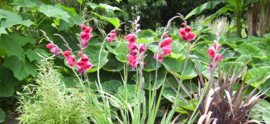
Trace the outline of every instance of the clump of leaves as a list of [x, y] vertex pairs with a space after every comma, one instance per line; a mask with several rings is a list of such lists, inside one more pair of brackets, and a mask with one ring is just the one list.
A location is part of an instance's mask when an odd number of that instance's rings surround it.
[[57, 73], [51, 62], [47, 60], [40, 63], [39, 70], [36, 80], [36, 84], [29, 84], [25, 86], [22, 93], [16, 92], [20, 95], [19, 100], [21, 105], [18, 108], [18, 110], [21, 114], [19, 118], [20, 123], [83, 123], [88, 122], [87, 115], [89, 115], [89, 109], [87, 105], [85, 105], [87, 100], [84, 94], [77, 89], [71, 88], [67, 88], [61, 79], [60, 73]]
[[[245, 78], [242, 80], [238, 78], [244, 69], [248, 62], [241, 68], [241, 70], [236, 73], [236, 65], [231, 78], [229, 75], [233, 65], [230, 68], [226, 76], [224, 76], [224, 72], [222, 75], [221, 73], [219, 65], [217, 66], [218, 70], [218, 75], [217, 79], [212, 78], [207, 82], [211, 84], [210, 88], [206, 87], [205, 82], [200, 73], [199, 83], [199, 89], [198, 93], [199, 99], [203, 91], [200, 88], [202, 86], [206, 93], [202, 99], [202, 101], [199, 105], [199, 110], [198, 123], [202, 124], [204, 123], [206, 124], [211, 122], [218, 124], [228, 123], [233, 124], [247, 122], [245, 123], [257, 122], [254, 120], [249, 120], [249, 114], [252, 108], [262, 100], [258, 98], [263, 96], [265, 92], [263, 93], [257, 92], [258, 86], [245, 98], [245, 94], [250, 84], [256, 81], [259, 77], [250, 82], [246, 85], [245, 85], [248, 72], [246, 74]], [[234, 88], [233, 86], [238, 83], [240, 83], [240, 88]]]

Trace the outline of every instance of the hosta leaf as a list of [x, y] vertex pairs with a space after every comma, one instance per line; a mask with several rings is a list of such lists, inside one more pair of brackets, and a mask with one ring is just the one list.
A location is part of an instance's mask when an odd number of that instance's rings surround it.
[[49, 17], [53, 17], [65, 20], [67, 22], [69, 22], [68, 18], [70, 18], [70, 17], [67, 12], [54, 6], [50, 5], [47, 5], [43, 4], [39, 7], [39, 11], [43, 13], [47, 16]]
[[120, 62], [117, 60], [115, 55], [111, 53], [109, 53], [108, 58], [109, 59], [108, 63], [105, 64], [102, 69], [107, 70], [105, 71], [116, 72], [120, 72], [123, 68], [124, 67], [124, 63]]
[[9, 11], [4, 10], [0, 10], [0, 16], [1, 14], [3, 18], [3, 15], [6, 19], [5, 20], [1, 20], [1, 26], [2, 30], [1, 28], [2, 32], [4, 28], [6, 28], [10, 27], [14, 25], [20, 24], [28, 26], [28, 27], [33, 24], [33, 22], [28, 20], [22, 20], [22, 17], [21, 16]]
[[[246, 83], [248, 83], [260, 76], [260, 78], [253, 83], [250, 85], [254, 87], [258, 86], [258, 84], [262, 81], [263, 84], [268, 78], [269, 80], [270, 76], [270, 68], [269, 66], [265, 66], [263, 67], [253, 68], [248, 71], [247, 80], [246, 78]], [[265, 80], [262, 79], [266, 76]]]
[[[99, 53], [101, 46], [101, 45], [96, 44], [94, 45], [88, 45], [87, 49], [85, 49], [84, 53], [89, 57], [90, 61], [94, 66], [95, 67], [93, 67], [86, 72], [93, 72], [97, 71], [98, 65]], [[108, 53], [104, 48], [101, 53], [100, 66], [100, 68], [99, 69], [103, 67], [108, 61], [107, 57], [108, 55]]]
[[25, 52], [25, 53], [27, 57], [28, 57], [30, 61], [37, 60], [38, 61], [42, 59], [42, 57], [40, 56], [48, 55], [48, 54], [45, 50], [37, 48], [33, 49], [35, 50], [29, 49]]
[[127, 42], [123, 43], [124, 42], [120, 43], [115, 47], [114, 52], [115, 50], [117, 60], [121, 62], [126, 62], [126, 58], [128, 54], [128, 50], [127, 45], [128, 43]]
[[262, 51], [258, 48], [252, 45], [253, 44], [244, 43], [240, 45], [234, 50], [238, 51], [243, 55], [250, 55], [252, 57], [256, 57], [261, 59], [265, 59], [266, 57]]
[[5, 113], [0, 107], [0, 122], [4, 121], [5, 119]]
[[[0, 97], [9, 97], [13, 95], [11, 94], [13, 94], [15, 90], [14, 91], [14, 86], [16, 86], [21, 82], [17, 81], [19, 80], [15, 78], [11, 70], [2, 66], [0, 68], [0, 76], [1, 74], [0, 79]], [[1, 119], [1, 115], [0, 117]]]
[[104, 82], [101, 84], [103, 89], [106, 93], [114, 94], [117, 93], [119, 87], [123, 85], [122, 84], [121, 81], [117, 80], [111, 80], [109, 81]]
[[24, 7], [36, 7], [36, 4], [29, 0], [22, 0], [24, 1], [18, 0], [20, 1], [12, 1], [14, 2], [10, 4], [12, 5]]
[[36, 71], [37, 67], [37, 66], [29, 61], [27, 58], [25, 61], [25, 63], [24, 63], [21, 61], [15, 56], [12, 56], [8, 58], [4, 61], [3, 66], [4, 66], [12, 70], [14, 74], [14, 75], [17, 79], [22, 80], [30, 75], [33, 75], [31, 76], [35, 77], [37, 70]]

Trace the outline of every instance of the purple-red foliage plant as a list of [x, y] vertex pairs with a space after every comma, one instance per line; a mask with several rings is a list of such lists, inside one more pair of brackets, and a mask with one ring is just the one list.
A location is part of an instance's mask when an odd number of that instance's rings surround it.
[[[218, 42], [220, 38], [219, 33], [221, 29], [221, 22], [218, 26], [217, 39], [213, 43], [215, 44], [206, 51], [209, 55], [212, 60], [213, 61], [209, 64], [209, 68], [211, 73], [210, 79], [208, 81], [204, 80], [202, 75], [197, 66], [196, 67], [198, 71], [199, 75], [198, 84], [199, 84], [198, 91], [198, 98], [194, 98], [199, 100], [195, 110], [191, 113], [191, 117], [188, 119], [188, 123], [208, 124], [210, 123], [215, 124], [228, 124], [251, 123], [258, 122], [254, 120], [250, 120], [249, 114], [254, 106], [259, 103], [263, 99], [259, 99], [259, 97], [263, 96], [268, 90], [263, 93], [257, 93], [258, 86], [249, 94], [247, 98], [243, 97], [249, 85], [258, 79], [259, 77], [255, 79], [251, 82], [246, 82], [247, 72], [245, 77], [241, 80], [239, 78], [248, 62], [237, 72], [236, 71], [237, 69], [236, 64], [233, 70], [233, 65], [228, 69], [227, 75], [224, 75], [224, 72], [221, 72], [219, 61], [224, 58], [222, 56], [223, 53], [217, 53], [221, 46]], [[237, 89], [233, 87], [237, 82], [241, 86]], [[218, 75], [216, 79], [214, 76], [214, 72], [217, 70]], [[232, 75], [230, 76], [230, 71], [233, 71]], [[180, 86], [184, 89], [186, 89], [185, 86]]]

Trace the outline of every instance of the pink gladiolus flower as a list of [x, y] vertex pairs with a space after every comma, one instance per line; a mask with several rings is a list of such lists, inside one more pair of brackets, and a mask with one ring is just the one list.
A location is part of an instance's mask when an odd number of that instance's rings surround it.
[[88, 41], [86, 41], [82, 40], [82, 44], [84, 48], [87, 48], [88, 45]]
[[140, 53], [145, 52], [146, 48], [144, 44], [139, 44], [140, 49], [139, 50]]
[[45, 46], [49, 49], [55, 48], [55, 45], [54, 45], [50, 43]]
[[81, 26], [81, 30], [84, 31], [85, 31], [87, 27], [86, 26], [82, 24]]
[[72, 67], [75, 68], [74, 64], [76, 63], [76, 59], [74, 55], [70, 55], [67, 59], [67, 63]]
[[109, 43], [113, 41], [115, 39], [112, 37], [108, 37], [105, 39], [107, 39]]
[[82, 53], [83, 52], [78, 52], [78, 57], [80, 57]]
[[191, 28], [188, 26], [185, 27], [185, 32], [188, 33], [191, 31]]
[[131, 43], [134, 43], [136, 39], [134, 35], [133, 34], [129, 34], [124, 38], [127, 40]]
[[77, 71], [79, 72], [79, 75], [80, 73], [81, 75], [84, 70], [80, 67], [79, 66]]
[[214, 46], [215, 49], [218, 50], [222, 47], [221, 46], [219, 43], [215, 43]]
[[110, 33], [109, 35], [110, 37], [115, 38], [117, 34], [115, 33]]
[[164, 51], [163, 55], [165, 56], [166, 55], [170, 55], [171, 53], [172, 46], [165, 46], [163, 50]]
[[130, 55], [128, 56], [129, 62], [129, 63], [132, 67], [132, 69], [133, 71], [138, 63], [137, 56], [136, 55], [132, 56], [134, 55]]
[[186, 33], [185, 29], [181, 29], [177, 32], [182, 36], [183, 35], [186, 35]]
[[213, 66], [212, 62], [209, 66], [210, 70], [211, 72], [213, 68]]
[[159, 56], [156, 54], [155, 53], [153, 57], [154, 57], [156, 60], [157, 56], [159, 57], [158, 60], [160, 62], [162, 62], [163, 58], [161, 53], [160, 52]]
[[188, 41], [192, 41], [196, 36], [194, 33], [190, 32], [187, 34], [187, 39]]
[[69, 57], [70, 53], [70, 51], [68, 50], [64, 52], [63, 51], [62, 55], [67, 58]]
[[186, 35], [181, 35], [182, 39], [184, 42], [188, 40]]
[[95, 65], [91, 64], [93, 63], [87, 62], [84, 67], [83, 70], [86, 71], [90, 69]]
[[81, 61], [84, 62], [89, 62], [90, 60], [87, 55], [83, 54], [85, 55], [82, 55]]
[[207, 53], [212, 57], [210, 58], [214, 59], [215, 53], [216, 53], [214, 47], [209, 47], [209, 50], [208, 48]]
[[173, 42], [172, 39], [173, 38], [165, 38], [165, 41], [162, 42], [160, 47], [162, 48], [169, 45]]
[[91, 33], [81, 32], [81, 39], [85, 41], [89, 41], [90, 39], [93, 35]]
[[167, 38], [168, 38], [170, 37], [166, 34], [162, 37]]
[[86, 27], [85, 31], [84, 29], [85, 33], [89, 33], [93, 31], [94, 30], [90, 27]]
[[219, 61], [218, 62], [222, 59], [223, 59], [223, 56], [221, 54], [217, 53], [217, 57], [215, 58], [215, 62]]
[[136, 50], [137, 48], [137, 47], [134, 43], [130, 43], [126, 46], [130, 49], [130, 51]]

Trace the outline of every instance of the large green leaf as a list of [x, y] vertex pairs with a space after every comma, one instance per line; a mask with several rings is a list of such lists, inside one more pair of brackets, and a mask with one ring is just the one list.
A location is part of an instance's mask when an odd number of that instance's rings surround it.
[[180, 101], [179, 104], [180, 107], [177, 107], [176, 111], [181, 113], [182, 114], [189, 114], [185, 109], [192, 111], [194, 111], [196, 106], [197, 106], [198, 102], [198, 99], [196, 98], [194, 99], [187, 101], [189, 102]]
[[3, 48], [6, 52], [8, 55], [9, 56], [13, 55], [18, 56], [23, 52], [23, 50], [21, 46], [18, 42], [18, 39], [12, 39], [15, 37], [12, 37], [19, 34], [13, 34], [11, 35], [2, 35], [0, 39], [0, 48]]
[[211, 1], [206, 3], [205, 3], [199, 6], [194, 9], [189, 13], [186, 15], [185, 19], [187, 19], [193, 15], [199, 14], [204, 10], [208, 9], [212, 9], [216, 7], [215, 6], [221, 3], [221, 1]]
[[4, 121], [5, 119], [5, 113], [0, 107], [0, 122]]
[[12, 56], [8, 58], [4, 61], [3, 66], [4, 66], [12, 70], [14, 74], [14, 75], [17, 79], [22, 80], [30, 75], [33, 75], [31, 76], [35, 77], [37, 70], [37, 66], [29, 61], [27, 58], [25, 61], [25, 63], [24, 63], [21, 61], [15, 56]]
[[[87, 45], [89, 46], [85, 49], [84, 54], [85, 54], [89, 57], [90, 61], [94, 66], [95, 67], [93, 67], [86, 72], [93, 72], [97, 71], [98, 65], [99, 53], [101, 46], [102, 45], [96, 44], [94, 45]], [[104, 49], [102, 49], [100, 63], [100, 67], [99, 69], [103, 67], [108, 61], [107, 56], [108, 56], [108, 52]]]
[[264, 109], [263, 116], [263, 120], [267, 123], [265, 124], [269, 124], [270, 122], [270, 107], [266, 107], [268, 108]]
[[5, 28], [6, 28], [10, 27], [14, 25], [21, 24], [27, 26], [29, 26], [33, 24], [33, 22], [28, 20], [22, 20], [22, 17], [21, 16], [9, 11], [4, 10], [0, 10], [0, 16], [1, 14], [0, 18], [5, 18], [5, 20], [1, 20], [1, 26], [0, 31], [1, 29], [2, 31], [0, 32], [3, 32], [4, 27]]
[[92, 12], [93, 14], [97, 16], [101, 19], [103, 19], [109, 22], [115, 26], [113, 27], [118, 27], [120, 24], [120, 20], [118, 18], [108, 17], [103, 16], [98, 14], [94, 12]]
[[37, 48], [33, 49], [35, 50], [29, 49], [25, 52], [26, 55], [29, 59], [31, 61], [35, 60], [39, 61], [44, 58], [41, 57], [44, 56], [44, 57], [48, 55], [48, 54], [45, 50]]
[[253, 45], [252, 44], [244, 43], [240, 45], [234, 50], [238, 51], [243, 55], [249, 55], [249, 56], [258, 58], [263, 59], [267, 58], [262, 51], [263, 50], [261, 50]]
[[242, 2], [242, 0], [227, 0], [227, 1], [230, 5], [235, 7], [237, 9], [241, 9], [239, 8]]
[[122, 42], [120, 43], [116, 46], [114, 50], [116, 54], [116, 59], [121, 62], [126, 62], [126, 60], [128, 53], [127, 43], [128, 44], [127, 42]]
[[75, 9], [76, 8], [70, 7], [69, 7], [59, 4], [61, 3], [56, 3], [57, 5], [63, 8], [63, 9], [68, 11], [72, 13], [74, 17], [75, 16], [78, 15]]
[[270, 103], [268, 101], [264, 100], [263, 99], [260, 103], [255, 105], [252, 109], [250, 113], [251, 118], [254, 120], [261, 121], [263, 121], [263, 113], [265, 109], [266, 111], [266, 107], [270, 106]]
[[[126, 86], [127, 92], [127, 98], [126, 102], [132, 107], [136, 105], [136, 101], [138, 100], [137, 92], [136, 92], [138, 88], [136, 85], [131, 85], [127, 84]], [[124, 90], [125, 92], [124, 88], [125, 90], [125, 86], [122, 86], [118, 87], [118, 93], [115, 95], [114, 96], [124, 103], [125, 94]], [[120, 107], [117, 103], [116, 105], [111, 99], [110, 103], [114, 106], [119, 108]], [[141, 103], [143, 100], [143, 98], [141, 98]], [[144, 94], [144, 90], [143, 93], [141, 94]]]
[[[235, 74], [236, 73], [235, 75], [239, 72], [244, 65], [244, 63], [242, 62], [222, 62], [224, 63], [220, 63], [221, 74], [222, 73], [226, 74], [224, 75], [227, 76], [228, 71], [231, 66], [232, 66], [232, 68], [230, 72], [229, 73], [229, 77], [231, 77], [234, 71], [234, 70], [236, 66], [236, 70]], [[241, 74], [245, 74], [247, 69], [247, 67], [244, 67], [244, 69]], [[218, 75], [216, 74], [215, 76], [217, 77]], [[243, 75], [239, 75], [239, 77], [241, 76]]]
[[73, 27], [75, 25], [81, 25], [82, 23], [82, 19], [81, 21], [82, 16], [76, 15], [78, 16], [73, 16], [67, 20], [69, 20], [69, 22], [63, 21], [65, 20], [60, 20], [59, 32], [60, 31], [65, 30], [71, 28], [69, 27]]
[[[14, 86], [16, 86], [21, 82], [17, 81], [19, 80], [15, 78], [11, 70], [2, 66], [0, 68], [0, 76], [1, 74], [0, 79], [0, 97], [9, 97], [13, 95], [11, 94], [13, 94], [15, 90], [14, 91]], [[0, 116], [0, 122], [1, 120], [1, 114]]]
[[54, 6], [50, 5], [43, 4], [39, 7], [39, 11], [43, 13], [47, 16], [49, 17], [53, 17], [65, 20], [67, 22], [69, 22], [68, 18], [70, 18], [69, 14], [65, 11]]
[[110, 80], [105, 82], [104, 82], [101, 84], [103, 89], [106, 93], [114, 94], [117, 93], [119, 87], [123, 85], [122, 84], [119, 80]]
[[[156, 70], [156, 59], [152, 56], [154, 56], [154, 54], [148, 50], [147, 50], [145, 54], [146, 55], [148, 56], [144, 59], [144, 63], [145, 61], [146, 65], [145, 64], [143, 70], [147, 72], [155, 71]], [[160, 61], [159, 63], [158, 61], [158, 68], [157, 69], [159, 69], [161, 65]]]
[[10, 4], [12, 5], [24, 7], [36, 7], [37, 6], [36, 3], [33, 2], [29, 0], [21, 0], [17, 1], [12, 1], [14, 2]]
[[105, 64], [102, 69], [107, 70], [105, 71], [115, 72], [119, 72], [123, 69], [124, 65], [125, 64], [117, 60], [115, 55], [111, 53], [109, 53], [108, 58], [109, 59], [108, 63]]
[[[269, 80], [270, 76], [270, 67], [268, 66], [263, 66], [265, 67], [253, 68], [248, 71], [247, 80], [246, 78], [246, 83], [248, 83], [252, 81], [260, 76], [260, 78], [250, 85], [254, 87], [258, 86], [261, 81], [262, 81], [263, 84], [268, 78]], [[265, 80], [262, 79], [265, 77]]]

